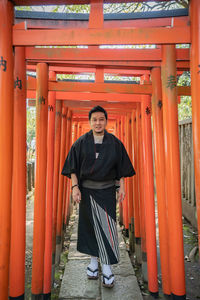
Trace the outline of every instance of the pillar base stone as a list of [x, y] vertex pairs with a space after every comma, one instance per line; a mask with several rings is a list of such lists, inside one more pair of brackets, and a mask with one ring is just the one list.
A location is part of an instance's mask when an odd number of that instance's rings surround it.
[[31, 296], [31, 300], [43, 300], [43, 294], [39, 294], [35, 295], [37, 294], [32, 294]]
[[58, 244], [56, 246], [56, 251], [55, 264], [58, 265], [60, 261], [60, 256], [62, 249], [62, 243]]
[[155, 299], [158, 299], [159, 297], [159, 293], [157, 292], [150, 292], [151, 296]]
[[50, 300], [51, 298], [51, 293], [47, 293], [49, 294], [44, 294], [43, 296], [43, 300]]
[[172, 299], [175, 300], [186, 300], [186, 295], [183, 295], [179, 296], [174, 294], [170, 294], [172, 295]]
[[136, 262], [141, 265], [142, 263], [142, 257], [141, 244], [139, 244], [136, 242], [135, 244], [135, 248]]
[[16, 297], [13, 297], [9, 296], [9, 299], [12, 300], [24, 300], [25, 298], [24, 299], [24, 294]]

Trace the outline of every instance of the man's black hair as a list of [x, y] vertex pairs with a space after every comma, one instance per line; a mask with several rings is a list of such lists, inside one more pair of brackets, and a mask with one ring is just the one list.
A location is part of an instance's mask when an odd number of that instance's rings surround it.
[[107, 121], [107, 112], [106, 111], [103, 107], [99, 106], [96, 106], [92, 108], [89, 113], [89, 121], [91, 118], [92, 113], [99, 112], [105, 113], [104, 114]]

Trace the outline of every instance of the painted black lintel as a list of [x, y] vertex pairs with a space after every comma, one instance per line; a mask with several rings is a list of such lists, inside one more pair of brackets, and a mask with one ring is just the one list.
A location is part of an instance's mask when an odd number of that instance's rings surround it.
[[[139, 82], [135, 81], [116, 80], [104, 80], [104, 83], [110, 83], [125, 84], [139, 84]], [[63, 80], [58, 80], [58, 82], [70, 82], [85, 83], [95, 83], [95, 81], [93, 80], [89, 80], [73, 79], [61, 79]]]
[[[137, 81], [130, 80], [132, 81], [124, 80], [104, 80], [104, 83], [112, 83], [116, 84], [114, 83], [121, 84], [139, 84], [139, 82]], [[95, 81], [93, 80], [77, 79], [61, 79], [63, 80], [58, 80], [58, 82], [69, 82], [86, 83], [95, 83]], [[27, 74], [28, 77], [31, 77], [36, 78], [36, 75]]]
[[[182, 9], [169, 10], [157, 11], [146, 12], [126, 13], [122, 13], [104, 14], [104, 20], [106, 21], [119, 20], [133, 20], [142, 19], [163, 18], [177, 17], [184, 16], [188, 16], [188, 10], [189, 9], [186, 8]], [[77, 13], [60, 13], [46, 12], [24, 11], [15, 10], [15, 18], [18, 19], [31, 19], [56, 20], [77, 21], [88, 21], [89, 19], [89, 14]]]

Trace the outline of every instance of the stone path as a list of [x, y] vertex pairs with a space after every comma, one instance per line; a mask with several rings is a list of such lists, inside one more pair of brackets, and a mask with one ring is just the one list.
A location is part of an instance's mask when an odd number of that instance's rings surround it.
[[86, 269], [88, 264], [90, 260], [89, 256], [80, 253], [76, 251], [77, 231], [77, 222], [75, 222], [71, 239], [69, 251], [69, 260], [67, 264], [65, 270], [60, 291], [59, 300], [75, 299], [80, 300], [86, 299], [99, 300], [143, 300], [142, 295], [138, 285], [136, 277], [127, 252], [126, 247], [124, 242], [120, 231], [118, 230], [119, 237], [120, 259], [120, 264], [112, 266], [112, 270], [115, 276], [115, 286], [111, 289], [106, 288], [102, 287], [101, 282], [101, 277], [97, 280], [88, 280], [86, 274]]

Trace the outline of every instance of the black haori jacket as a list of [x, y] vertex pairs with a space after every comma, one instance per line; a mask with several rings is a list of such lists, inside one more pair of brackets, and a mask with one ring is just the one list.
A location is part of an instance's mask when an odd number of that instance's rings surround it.
[[76, 174], [80, 185], [81, 181], [87, 179], [97, 181], [118, 180], [123, 177], [130, 177], [134, 175], [135, 171], [130, 160], [126, 150], [122, 142], [112, 134], [111, 134], [106, 131], [105, 132], [102, 145], [101, 145], [98, 158], [96, 160], [96, 146], [94, 142], [93, 132], [92, 130], [80, 137], [72, 146], [65, 161], [63, 169], [61, 174], [71, 178], [72, 173]]

